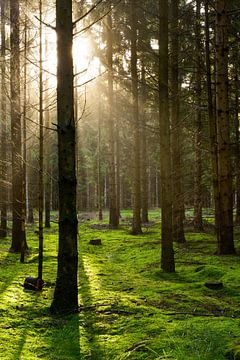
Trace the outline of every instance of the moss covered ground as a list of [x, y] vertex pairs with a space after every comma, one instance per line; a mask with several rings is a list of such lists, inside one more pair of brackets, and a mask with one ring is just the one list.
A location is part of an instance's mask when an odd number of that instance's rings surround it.
[[[28, 240], [30, 252], [24, 265], [19, 262], [19, 255], [9, 253], [10, 238], [0, 241], [0, 359], [18, 359], [27, 360], [36, 359], [57, 360], [84, 359], [101, 360], [148, 359], [205, 360], [238, 359], [240, 348], [240, 269], [238, 256], [215, 256], [216, 242], [211, 223], [213, 218], [207, 210], [205, 215], [210, 225], [206, 225], [206, 232], [194, 233], [190, 225], [186, 227], [187, 244], [183, 246], [175, 245], [176, 265], [177, 272], [173, 274], [165, 274], [160, 269], [160, 215], [157, 210], [150, 213], [151, 226], [144, 226], [142, 236], [130, 236], [130, 212], [123, 212], [119, 230], [109, 230], [104, 224], [94, 220], [81, 222], [79, 228], [79, 293], [80, 313], [63, 317], [51, 317], [49, 311], [55, 283], [57, 259], [57, 228], [55, 223], [51, 229], [45, 231], [44, 244], [44, 278], [46, 284], [42, 292], [35, 292], [24, 290], [22, 284], [27, 276], [37, 276], [37, 254], [38, 240], [33, 227], [28, 227]], [[222, 290], [210, 290], [203, 285], [208, 280], [221, 280], [224, 285]], [[88, 241], [99, 238], [103, 241], [101, 246], [90, 245]], [[240, 246], [240, 229], [236, 228], [236, 248]], [[191, 210], [186, 214], [191, 218]]]

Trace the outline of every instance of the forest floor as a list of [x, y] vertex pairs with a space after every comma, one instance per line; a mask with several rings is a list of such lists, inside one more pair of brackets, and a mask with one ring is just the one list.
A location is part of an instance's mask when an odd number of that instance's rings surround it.
[[[63, 317], [51, 317], [49, 313], [56, 275], [57, 256], [57, 225], [53, 224], [52, 228], [45, 231], [44, 242], [44, 278], [46, 284], [42, 292], [25, 291], [22, 285], [27, 275], [36, 276], [38, 239], [33, 227], [28, 227], [28, 240], [30, 252], [24, 264], [19, 263], [19, 255], [7, 252], [10, 246], [10, 238], [0, 241], [0, 359], [5, 360], [15, 359], [30, 360], [38, 359], [55, 360], [86, 359], [99, 360], [149, 359], [204, 360], [240, 359], [240, 275], [239, 256], [215, 256], [216, 242], [211, 223], [213, 217], [206, 215], [206, 232], [195, 233], [189, 225], [186, 229], [186, 246], [175, 245], [176, 274], [164, 274], [160, 269], [160, 232], [159, 211], [150, 211], [151, 226], [144, 226], [142, 236], [130, 236], [130, 213], [126, 211], [122, 213], [120, 230], [110, 230], [104, 222], [100, 224], [97, 220], [81, 221], [79, 228], [79, 291], [80, 313]], [[212, 290], [203, 286], [207, 280], [222, 281], [224, 286], [222, 290]], [[236, 248], [240, 250], [240, 228], [235, 228]], [[99, 238], [103, 241], [101, 246], [90, 245], [88, 241]]]

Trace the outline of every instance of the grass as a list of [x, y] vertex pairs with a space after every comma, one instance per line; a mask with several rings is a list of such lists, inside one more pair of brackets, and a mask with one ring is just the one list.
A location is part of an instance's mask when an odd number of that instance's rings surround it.
[[[44, 274], [46, 285], [41, 293], [24, 290], [22, 284], [27, 276], [37, 276], [37, 237], [32, 226], [28, 230], [28, 240], [31, 250], [25, 264], [19, 263], [19, 255], [9, 253], [10, 239], [0, 240], [0, 358], [4, 360], [16, 359], [29, 360], [33, 359], [60, 360], [77, 359], [108, 360], [142, 359], [211, 360], [234, 359], [240, 351], [240, 296], [239, 287], [240, 279], [239, 256], [213, 256], [216, 246], [215, 236], [211, 233], [193, 233], [188, 228], [186, 246], [175, 246], [176, 264], [177, 273], [173, 274], [165, 274], [160, 269], [160, 235], [159, 210], [150, 211], [150, 218], [153, 222], [152, 227], [145, 227], [142, 235], [137, 237], [129, 234], [129, 211], [123, 212], [120, 230], [100, 229], [96, 220], [81, 223], [79, 229], [79, 291], [80, 313], [63, 317], [51, 317], [48, 310], [52, 299], [56, 274], [57, 256], [57, 230], [56, 225], [45, 231]], [[209, 280], [221, 280], [224, 284], [224, 289], [216, 291], [208, 289], [203, 284]], [[89, 240], [101, 237], [102, 246], [89, 246]], [[240, 231], [236, 228], [236, 246], [239, 247]]]

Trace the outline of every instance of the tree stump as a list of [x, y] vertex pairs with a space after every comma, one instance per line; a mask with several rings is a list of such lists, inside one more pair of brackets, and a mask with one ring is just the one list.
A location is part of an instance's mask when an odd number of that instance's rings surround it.
[[223, 283], [218, 281], [209, 281], [205, 283], [205, 286], [210, 289], [215, 290], [219, 290], [223, 288]]
[[101, 239], [93, 239], [89, 241], [89, 244], [92, 245], [98, 246], [102, 245], [102, 243]]

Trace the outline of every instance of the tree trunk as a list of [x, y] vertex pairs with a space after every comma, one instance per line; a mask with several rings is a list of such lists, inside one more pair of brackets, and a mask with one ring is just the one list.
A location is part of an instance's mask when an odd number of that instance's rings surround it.
[[230, 123], [229, 114], [228, 91], [228, 30], [227, 7], [227, 0], [218, 0], [216, 6], [216, 95], [217, 117], [218, 158], [219, 170], [219, 183], [220, 205], [219, 233], [218, 250], [218, 254], [234, 254], [235, 252], [233, 237], [233, 209], [232, 186], [231, 152], [230, 143]]
[[115, 137], [114, 124], [113, 101], [113, 46], [112, 23], [112, 15], [108, 13], [107, 18], [107, 53], [108, 75], [108, 99], [109, 103], [108, 126], [109, 146], [108, 150], [109, 166], [109, 225], [113, 228], [118, 228], [119, 222], [119, 218], [117, 209], [116, 186], [115, 161]]
[[131, 234], [136, 235], [142, 233], [141, 226], [141, 189], [140, 166], [140, 140], [139, 117], [138, 90], [137, 60], [137, 21], [136, 8], [137, 4], [136, 0], [131, 0], [131, 65], [132, 90], [133, 122], [133, 141], [134, 143], [133, 158], [133, 218], [132, 229]]
[[[45, 206], [45, 228], [50, 228], [51, 226], [50, 218], [51, 206], [51, 151], [51, 140], [52, 142], [50, 130], [47, 128], [50, 128], [50, 114], [48, 106], [49, 98], [48, 100], [49, 94], [48, 88], [49, 86], [47, 75], [46, 77], [45, 86], [46, 86], [45, 91], [45, 99], [44, 104], [45, 102], [44, 108], [45, 106], [45, 126], [46, 126], [44, 138], [45, 158], [45, 166], [46, 172], [45, 177], [44, 192], [45, 202], [44, 200]], [[45, 53], [47, 57], [48, 55], [48, 40], [46, 37], [45, 42]]]
[[164, 272], [174, 272], [175, 270], [174, 256], [172, 236], [172, 198], [171, 165], [170, 131], [169, 111], [168, 78], [168, 0], [159, 0], [159, 118], [160, 140], [160, 159], [161, 193], [162, 224], [161, 231], [162, 242], [161, 263], [161, 267]]
[[148, 185], [147, 162], [147, 145], [146, 122], [146, 115], [145, 111], [146, 101], [146, 87], [145, 70], [145, 66], [143, 62], [142, 64], [142, 79], [141, 106], [141, 145], [142, 143], [141, 150], [141, 171], [142, 189], [141, 193], [142, 217], [142, 222], [144, 223], [148, 223], [149, 219], [148, 218]]
[[[236, 225], [240, 225], [240, 147], [239, 140], [240, 142], [239, 125], [239, 88], [238, 67], [239, 65], [237, 61], [235, 64], [235, 74], [236, 72], [235, 79], [235, 117], [235, 135], [236, 143], [235, 158], [236, 178], [236, 210], [235, 223]], [[239, 56], [237, 56], [238, 60]]]
[[27, 249], [25, 229], [25, 220], [24, 201], [23, 197], [24, 193], [23, 188], [23, 171], [22, 150], [21, 121], [20, 98], [20, 50], [19, 46], [20, 42], [19, 33], [19, 0], [10, 0], [10, 13], [11, 35], [10, 37], [11, 49], [10, 68], [11, 72], [11, 83], [10, 87], [11, 97], [11, 130], [12, 152], [12, 210], [13, 214], [12, 225], [12, 242], [10, 251], [15, 252], [21, 252], [21, 248]]
[[181, 133], [181, 129], [179, 109], [180, 104], [179, 101], [180, 96], [179, 89], [179, 68], [178, 64], [179, 58], [179, 42], [178, 38], [179, 34], [179, 0], [172, 0], [171, 3], [171, 64], [170, 68], [171, 74], [171, 115], [172, 137], [172, 155], [173, 177], [173, 240], [179, 243], [185, 243], [185, 239], [183, 222], [184, 218], [184, 197], [182, 189], [182, 184], [181, 151], [180, 147]]
[[39, 240], [39, 248], [38, 271], [38, 287], [41, 291], [43, 281], [42, 280], [43, 253], [43, 219], [44, 197], [44, 188], [43, 169], [44, 164], [43, 141], [43, 57], [43, 52], [42, 45], [43, 41], [42, 30], [42, 0], [40, 0], [39, 3], [39, 37], [40, 41], [39, 54], [39, 172], [38, 170], [39, 184], [38, 192], [39, 198], [38, 208], [39, 218], [38, 234]]
[[6, 1], [4, 0], [1, 3], [1, 217], [0, 234], [0, 238], [5, 238], [7, 235], [7, 130], [6, 107], [6, 65], [5, 61], [6, 51], [6, 43], [5, 38], [6, 34], [5, 29], [6, 20], [5, 22], [6, 12]]
[[57, 78], [58, 82], [57, 87], [57, 107], [58, 129], [58, 155], [59, 177], [59, 239], [58, 264], [56, 286], [54, 294], [54, 298], [51, 307], [51, 313], [69, 313], [78, 311], [78, 283], [77, 279], [78, 265], [77, 234], [76, 187], [75, 160], [75, 125], [74, 112], [73, 89], [73, 70], [72, 47], [73, 36], [72, 13], [72, 1], [66, 0], [56, 0], [56, 7], [57, 52], [58, 56]]
[[98, 112], [98, 215], [99, 221], [103, 221], [102, 202], [102, 185], [101, 166], [101, 118], [102, 114], [101, 109], [101, 100], [99, 97]]
[[194, 191], [194, 226], [195, 230], [199, 231], [203, 231], [202, 208], [202, 148], [202, 116], [201, 112], [202, 98], [202, 89], [201, 80], [202, 74], [201, 70], [202, 64], [202, 55], [201, 48], [202, 50], [201, 39], [201, 1], [197, 0], [196, 5], [196, 22], [195, 29], [196, 47], [195, 51], [196, 55], [196, 108], [195, 131], [195, 168]]
[[206, 70], [207, 84], [208, 106], [209, 129], [210, 137], [211, 156], [212, 174], [212, 180], [214, 200], [215, 216], [215, 227], [218, 240], [219, 238], [219, 218], [220, 212], [219, 189], [219, 179], [218, 160], [217, 141], [217, 137], [216, 118], [214, 109], [213, 105], [212, 84], [211, 68], [210, 53], [210, 45], [209, 22], [209, 7], [208, 5], [209, 1], [205, 0], [205, 33], [206, 41], [205, 45], [206, 57]]

